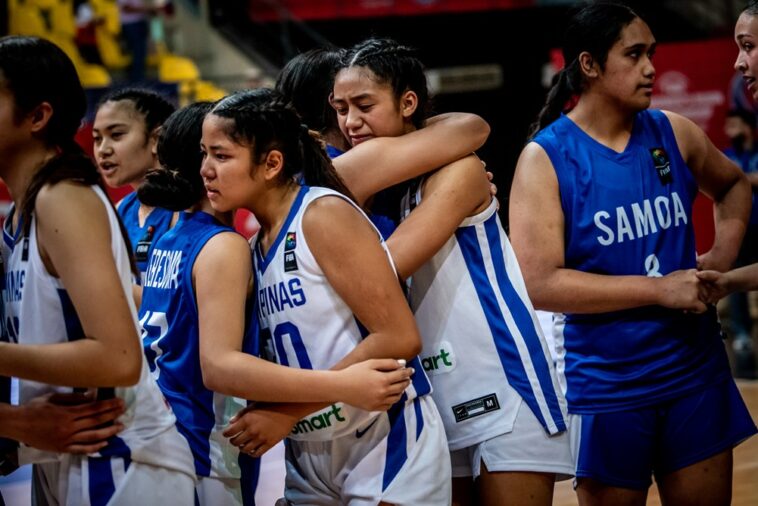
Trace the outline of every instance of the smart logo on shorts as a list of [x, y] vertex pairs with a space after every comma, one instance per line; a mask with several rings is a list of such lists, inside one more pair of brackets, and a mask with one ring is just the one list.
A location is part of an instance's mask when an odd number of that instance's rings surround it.
[[431, 355], [425, 355], [420, 358], [424, 370], [430, 375], [448, 373], [455, 369], [457, 363], [452, 345], [446, 341], [442, 341], [436, 348], [432, 350]]

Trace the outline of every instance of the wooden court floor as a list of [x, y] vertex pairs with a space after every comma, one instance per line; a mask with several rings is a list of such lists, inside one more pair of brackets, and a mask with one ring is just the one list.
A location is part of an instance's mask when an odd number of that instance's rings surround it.
[[[758, 506], [758, 434], [737, 447], [734, 452], [733, 498], [732, 506]], [[758, 422], [758, 380], [737, 380], [737, 384], [750, 411], [754, 421]], [[571, 480], [556, 484], [553, 506], [574, 506], [578, 505]], [[650, 506], [657, 506], [661, 504], [655, 483], [650, 490], [647, 503]]]

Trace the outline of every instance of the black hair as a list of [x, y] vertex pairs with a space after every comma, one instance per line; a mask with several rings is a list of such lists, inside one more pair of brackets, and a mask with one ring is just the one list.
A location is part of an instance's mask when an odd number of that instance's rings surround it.
[[399, 99], [406, 90], [414, 91], [418, 97], [418, 107], [410, 119], [417, 128], [422, 127], [431, 110], [431, 100], [423, 65], [414, 49], [387, 38], [371, 38], [357, 44], [344, 53], [341, 63], [339, 68], [347, 68], [355, 66], [361, 66], [370, 69], [380, 82], [389, 84], [396, 98]]
[[272, 89], [261, 88], [234, 93], [219, 101], [210, 113], [229, 120], [224, 133], [237, 144], [250, 146], [253, 160], [259, 164], [268, 152], [275, 149], [283, 153], [284, 165], [282, 171], [283, 178], [292, 179], [302, 171], [304, 182], [309, 185], [331, 188], [355, 200], [332, 165], [324, 150], [324, 145], [319, 135], [304, 125], [292, 105], [288, 103], [281, 94]]
[[157, 145], [157, 153], [161, 168], [147, 172], [144, 183], [137, 190], [138, 199], [144, 204], [155, 207], [160, 207], [175, 211], [188, 209], [199, 201], [205, 193], [204, 183], [200, 173], [203, 157], [200, 147], [203, 120], [214, 104], [210, 102], [198, 102], [176, 111], [163, 123]]
[[755, 16], [758, 15], [758, 0], [749, 0], [746, 6], [742, 12], [751, 15]]
[[[19, 121], [44, 102], [52, 107], [52, 114], [41, 134], [46, 145], [57, 150], [58, 154], [52, 158], [35, 173], [26, 190], [20, 210], [23, 227], [23, 237], [27, 237], [30, 232], [32, 217], [38, 193], [46, 185], [52, 185], [64, 181], [74, 181], [86, 186], [97, 185], [103, 188], [100, 176], [92, 161], [74, 140], [86, 110], [86, 97], [72, 61], [59, 47], [44, 39], [24, 36], [9, 36], [0, 38], [0, 85], [12, 93], [14, 102], [14, 115]], [[122, 234], [131, 256], [131, 244], [119, 219]], [[132, 269], [134, 273], [138, 272], [132, 258]]]
[[588, 52], [603, 70], [609, 51], [620, 38], [623, 29], [639, 17], [633, 10], [622, 4], [611, 2], [595, 2], [581, 8], [569, 21], [564, 37], [562, 48], [565, 66], [558, 74], [554, 84], [549, 91], [545, 103], [536, 120], [531, 126], [529, 137], [533, 137], [537, 132], [558, 118], [572, 96], [580, 94], [585, 86], [585, 82], [578, 58], [582, 52]]
[[160, 127], [169, 116], [175, 111], [176, 107], [160, 94], [152, 90], [144, 88], [123, 88], [109, 92], [101, 98], [97, 105], [98, 111], [106, 102], [113, 102], [128, 101], [132, 103], [135, 109], [143, 118], [145, 125], [146, 137], [148, 137], [155, 128]]
[[756, 116], [754, 112], [741, 108], [734, 108], [729, 110], [726, 114], [726, 118], [739, 118], [752, 129], [756, 129]]
[[303, 121], [308, 127], [321, 133], [332, 131], [340, 131], [335, 112], [329, 103], [329, 98], [333, 89], [334, 79], [345, 50], [339, 48], [321, 47], [300, 54], [290, 60], [282, 69], [276, 81], [275, 89], [291, 102], [301, 117]]

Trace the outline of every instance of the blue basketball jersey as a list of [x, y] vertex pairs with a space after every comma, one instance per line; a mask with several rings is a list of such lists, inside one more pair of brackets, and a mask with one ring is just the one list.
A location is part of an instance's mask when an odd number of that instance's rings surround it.
[[[696, 266], [695, 242], [692, 221], [692, 205], [698, 191], [697, 183], [681, 155], [669, 119], [659, 110], [638, 112], [630, 140], [625, 150], [618, 153], [594, 140], [565, 115], [541, 131], [533, 140], [545, 150], [555, 169], [565, 221], [565, 268], [604, 275], [644, 275], [657, 277]], [[559, 372], [564, 368], [569, 412], [592, 413], [639, 407], [702, 388], [730, 373], [715, 311], [696, 316], [657, 305], [601, 314], [557, 314], [555, 332], [558, 348], [566, 350], [559, 359]]]
[[197, 257], [208, 241], [218, 233], [235, 232], [205, 212], [181, 213], [178, 223], [154, 244], [145, 276], [142, 303], [139, 314], [140, 323], [143, 329], [143, 347], [151, 371], [176, 416], [178, 430], [188, 441], [194, 456], [196, 474], [201, 477], [240, 478], [237, 448], [231, 445], [221, 434], [230, 417], [246, 405], [245, 401], [213, 392], [204, 386], [200, 362], [198, 312], [192, 280], [192, 270]]
[[142, 278], [144, 278], [153, 244], [170, 228], [173, 215], [172, 211], [162, 208], [154, 208], [146, 218], [142, 227], [139, 223], [139, 214], [140, 202], [135, 191], [122, 199], [118, 207], [118, 212], [129, 237], [132, 249], [134, 253], [137, 266]]

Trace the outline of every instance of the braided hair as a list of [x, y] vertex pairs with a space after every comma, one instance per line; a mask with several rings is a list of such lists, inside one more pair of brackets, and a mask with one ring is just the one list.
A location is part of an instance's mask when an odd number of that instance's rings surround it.
[[579, 62], [579, 55], [583, 52], [589, 52], [602, 70], [604, 69], [609, 50], [620, 38], [622, 30], [637, 18], [637, 14], [625, 5], [609, 2], [596, 2], [586, 6], [577, 12], [570, 20], [565, 33], [562, 49], [565, 66], [558, 74], [547, 96], [546, 101], [537, 118], [530, 128], [529, 139], [543, 128], [558, 118], [572, 97], [581, 94], [586, 84]]
[[116, 102], [127, 101], [131, 103], [136, 111], [141, 115], [145, 125], [146, 139], [157, 128], [161, 126], [164, 122], [176, 109], [174, 105], [159, 94], [152, 90], [144, 88], [122, 88], [110, 92], [102, 97], [98, 103], [96, 109], [98, 110], [105, 104], [109, 102]]
[[431, 100], [423, 65], [417, 56], [417, 51], [408, 46], [402, 45], [392, 39], [382, 38], [370, 38], [353, 46], [344, 54], [339, 69], [357, 66], [369, 68], [378, 79], [380, 83], [389, 84], [396, 98], [400, 99], [403, 93], [409, 90], [415, 92], [418, 98], [418, 107], [411, 117], [412, 122], [416, 128], [421, 128], [431, 110]]
[[302, 171], [304, 182], [309, 185], [331, 188], [355, 200], [335, 170], [324, 150], [324, 144], [318, 133], [309, 129], [304, 125], [292, 105], [287, 102], [281, 94], [271, 89], [260, 88], [238, 92], [228, 96], [218, 102], [211, 111], [213, 115], [230, 120], [226, 122], [225, 134], [237, 144], [251, 146], [253, 160], [260, 164], [270, 150], [277, 150], [282, 153], [284, 162], [282, 173], [282, 178], [291, 180]]

